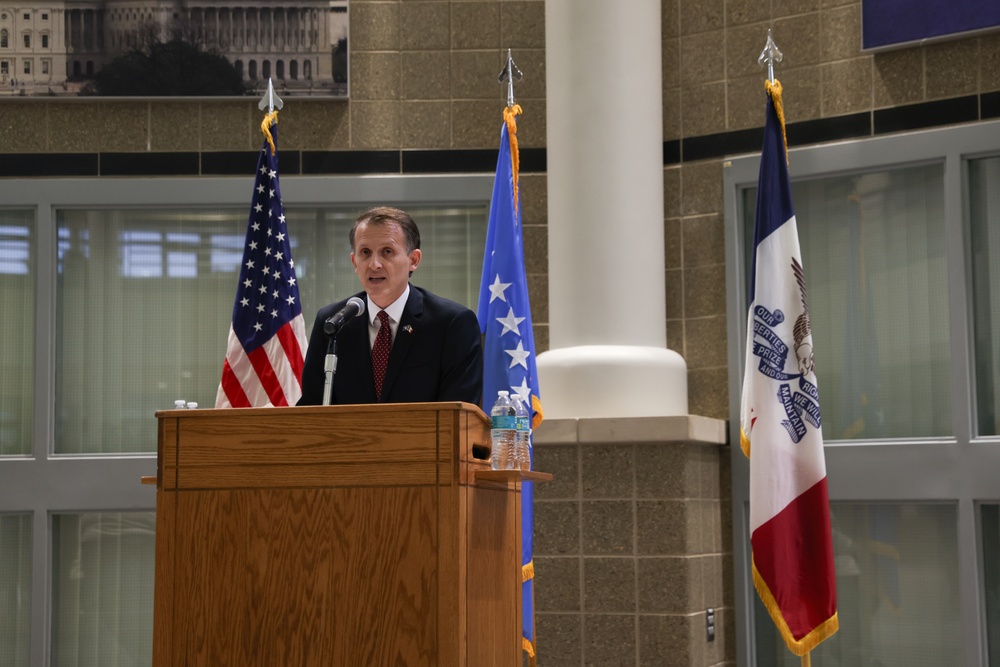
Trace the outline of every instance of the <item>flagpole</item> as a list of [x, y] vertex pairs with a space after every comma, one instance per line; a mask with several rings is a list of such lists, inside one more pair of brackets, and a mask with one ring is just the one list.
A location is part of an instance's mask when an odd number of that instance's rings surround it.
[[768, 27], [767, 39], [764, 47], [758, 58], [758, 63], [762, 66], [766, 66], [768, 70], [768, 79], [772, 85], [775, 82], [774, 71], [774, 63], [779, 62], [783, 59], [783, 55], [776, 45], [772, 37], [772, 30]]
[[283, 105], [283, 101], [281, 99], [276, 93], [273, 86], [272, 80], [269, 76], [267, 88], [258, 105], [259, 109], [263, 111], [266, 107], [269, 113], [282, 109]]

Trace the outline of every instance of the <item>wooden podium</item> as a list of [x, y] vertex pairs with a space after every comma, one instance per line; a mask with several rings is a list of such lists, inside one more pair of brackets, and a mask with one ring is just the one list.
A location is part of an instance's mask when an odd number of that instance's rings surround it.
[[521, 536], [520, 479], [545, 474], [489, 471], [489, 420], [477, 407], [463, 402], [225, 410], [174, 410], [159, 412], [153, 666], [203, 665], [208, 667], [397, 666], [477, 667], [521, 665]]

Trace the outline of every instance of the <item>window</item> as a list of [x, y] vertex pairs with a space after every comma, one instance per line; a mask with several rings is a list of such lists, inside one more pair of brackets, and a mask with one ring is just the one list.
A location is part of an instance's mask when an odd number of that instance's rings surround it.
[[23, 72], [27, 75], [31, 74], [32, 68], [32, 61], [29, 59], [25, 59], [23, 63]]
[[49, 38], [48, 34], [42, 34], [41, 37], [41, 47], [44, 48], [48, 48], [49, 46]]
[[[247, 223], [251, 175], [240, 178], [129, 179], [127, 186], [104, 179], [28, 179], [7, 181], [0, 217], [0, 313], [17, 313], [17, 317], [0, 316], [0, 455], [0, 665], [28, 665], [27, 650], [49, 650], [52, 665], [119, 665], [150, 664], [155, 490], [136, 481], [155, 472], [156, 421], [153, 413], [182, 397], [211, 408], [220, 377]], [[307, 203], [286, 209], [307, 328], [320, 307], [360, 289], [349, 259], [346, 233], [359, 211], [375, 203], [392, 202], [412, 212], [420, 225], [425, 256], [413, 282], [473, 307], [476, 301], [492, 176], [420, 177], [282, 179], [284, 201]], [[43, 635], [51, 640], [48, 648], [31, 644]], [[42, 434], [32, 426], [44, 414]], [[28, 626], [41, 617], [44, 628]]]
[[44, 21], [46, 21], [50, 18], [49, 17], [48, 13], [44, 13], [44, 11], [41, 15], [41, 19]]
[[[810, 317], [817, 354], [816, 373], [821, 382], [824, 437], [827, 441], [942, 436], [952, 433], [948, 380], [949, 329], [947, 319], [934, 316], [948, 308], [947, 277], [943, 219], [943, 166], [935, 164], [795, 182], [792, 189], [808, 292]], [[751, 229], [755, 211], [756, 187], [744, 192], [744, 211]]]
[[0, 559], [5, 565], [0, 570], [0, 611], [0, 627], [0, 665], [28, 665], [30, 625], [32, 529], [30, 514], [0, 514]]
[[9, 33], [5, 28], [0, 31], [0, 48], [9, 48]]
[[983, 539], [982, 552], [984, 571], [983, 583], [985, 590], [985, 599], [988, 645], [989, 649], [988, 658], [988, 665], [1000, 665], [1000, 504], [983, 504], [980, 509]]
[[23, 15], [23, 19], [27, 21], [30, 20], [30, 13], [26, 12]]
[[42, 73], [45, 74], [49, 74], [50, 72], [50, 61], [47, 59], [41, 61]]
[[8, 75], [10, 70], [9, 64], [10, 65], [9, 61], [3, 60], [5, 61], [0, 61], [0, 74], [4, 75]]
[[1000, 334], [1000, 235], [1000, 157], [970, 160], [969, 176], [970, 220], [972, 247], [974, 332], [975, 345], [978, 428], [979, 435], [1000, 435], [1000, 356], [996, 343]]
[[[57, 387], [56, 452], [62, 454], [137, 452], [155, 452], [155, 429], [150, 429], [150, 414], [182, 397], [208, 407], [214, 404], [246, 228], [246, 212], [242, 206], [229, 209], [188, 210], [140, 209], [67, 209], [58, 211]], [[299, 287], [308, 327], [316, 310], [334, 299], [327, 286], [338, 285], [336, 293], [348, 294], [358, 290], [345, 241], [356, 214], [353, 208], [290, 208], [286, 210]], [[434, 259], [422, 264], [417, 281], [431, 290], [466, 304], [474, 304], [479, 280], [479, 254], [485, 241], [485, 206], [411, 210], [421, 229], [425, 257]], [[101, 391], [91, 390], [95, 377], [101, 378]], [[120, 324], [127, 320], [136, 324], [126, 327]]]
[[[910, 667], [935, 667], [946, 664], [961, 664], [964, 652], [958, 598], [954, 593], [958, 586], [957, 514], [955, 505], [901, 503], [881, 504], [830, 503], [837, 574], [838, 632], [813, 651], [814, 664], [865, 665], [906, 665]], [[788, 651], [758, 597], [755, 597], [757, 664], [796, 667], [801, 660]]]
[[24, 48], [30, 48], [31, 46], [31, 38], [30, 34], [25, 33], [23, 36]]
[[155, 512], [150, 512], [55, 514], [52, 518], [52, 582], [55, 607], [52, 612], [53, 665], [114, 664], [148, 664], [151, 657], [155, 536]]
[[5, 343], [0, 348], [0, 456], [22, 456], [32, 452], [33, 415], [34, 359], [35, 272], [36, 252], [34, 213], [30, 210], [0, 210], [0, 312], [17, 315], [0, 317], [0, 339]]

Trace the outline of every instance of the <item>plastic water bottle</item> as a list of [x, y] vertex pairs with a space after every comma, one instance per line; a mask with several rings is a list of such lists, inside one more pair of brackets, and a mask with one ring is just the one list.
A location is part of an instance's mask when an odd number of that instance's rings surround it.
[[528, 471], [531, 467], [531, 461], [530, 442], [531, 430], [529, 413], [519, 394], [515, 393], [511, 398], [515, 409], [516, 431], [514, 453], [514, 462], [512, 468]]
[[514, 454], [516, 434], [516, 420], [515, 409], [510, 400], [508, 391], [499, 391], [497, 399], [491, 410], [491, 434], [492, 456], [491, 464], [493, 469], [497, 470], [512, 469], [515, 461]]

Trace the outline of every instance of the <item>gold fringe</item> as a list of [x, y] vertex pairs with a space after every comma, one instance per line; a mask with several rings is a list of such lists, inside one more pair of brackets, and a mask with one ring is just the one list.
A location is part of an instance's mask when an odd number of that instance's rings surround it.
[[801, 656], [806, 655], [823, 641], [836, 633], [839, 628], [838, 614], [836, 612], [799, 641], [795, 640], [782, 615], [779, 606], [753, 562], [753, 578], [755, 587], [762, 601], [788, 648], [794, 655]]
[[522, 566], [522, 583], [526, 582], [534, 578], [534, 571], [533, 560]]
[[276, 152], [276, 148], [269, 128], [278, 123], [278, 111], [275, 110], [268, 113], [263, 120], [261, 124], [261, 130], [267, 140], [273, 156]]
[[523, 112], [520, 105], [515, 105], [504, 108], [503, 116], [507, 126], [509, 136], [512, 165], [514, 200], [515, 211], [517, 210], [519, 197], [519, 150], [516, 135], [516, 121], [515, 116]]
[[747, 458], [750, 458], [751, 443], [750, 439], [741, 427], [740, 432], [740, 441], [741, 449], [744, 454]]
[[774, 104], [777, 116], [781, 126], [786, 158], [786, 165], [788, 162], [788, 144], [787, 139], [785, 117], [783, 109], [782, 93], [783, 89], [779, 80], [775, 79], [773, 83], [769, 80], [765, 80], [765, 87]]
[[529, 658], [529, 663], [532, 667], [536, 664], [536, 660], [535, 649], [534, 644], [522, 636], [522, 649], [528, 654]]
[[532, 420], [532, 429], [536, 429], [540, 425], [544, 418], [541, 401], [539, 397], [531, 394], [532, 406], [534, 413]]

